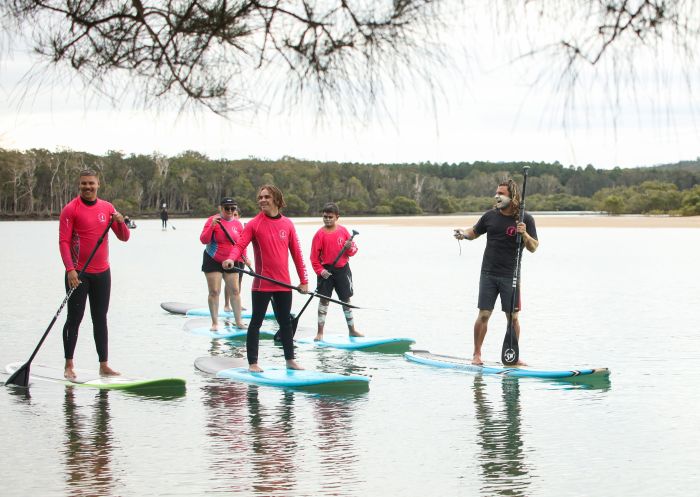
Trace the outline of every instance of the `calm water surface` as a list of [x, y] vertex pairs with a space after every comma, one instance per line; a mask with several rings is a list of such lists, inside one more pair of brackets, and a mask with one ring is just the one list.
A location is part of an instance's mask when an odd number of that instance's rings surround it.
[[[152, 397], [36, 383], [27, 394], [16, 388], [1, 388], [0, 481], [2, 496], [259, 495], [300, 495], [631, 496], [692, 495], [700, 483], [700, 371], [696, 366], [700, 358], [700, 280], [697, 267], [700, 229], [606, 229], [540, 228], [541, 249], [524, 257], [521, 357], [542, 368], [601, 366], [612, 368], [610, 383], [597, 388], [583, 388], [556, 382], [483, 377], [413, 364], [396, 355], [297, 348], [298, 360], [308, 368], [372, 376], [369, 393], [335, 396], [239, 384], [198, 374], [192, 364], [196, 357], [209, 354], [243, 356], [243, 342], [214, 341], [182, 331], [186, 318], [167, 314], [158, 307], [161, 301], [206, 302], [206, 283], [200, 271], [202, 247], [197, 239], [204, 220], [174, 220], [175, 230], [162, 231], [156, 221], [140, 221], [127, 245], [111, 239], [113, 286], [110, 314], [110, 357], [112, 365], [131, 376], [177, 376], [188, 380], [185, 396]], [[358, 328], [369, 334], [415, 337], [417, 348], [458, 355], [471, 354], [471, 333], [484, 240], [462, 243], [461, 252], [449, 229], [354, 225], [348, 217], [346, 227], [357, 229], [360, 251], [353, 261], [357, 305], [378, 308], [355, 311]], [[0, 364], [26, 360], [63, 299], [63, 270], [57, 250], [57, 222], [2, 222], [0, 263], [5, 281], [0, 289], [3, 326]], [[62, 365], [61, 316], [34, 363]], [[78, 368], [97, 367], [90, 322], [86, 315], [76, 355]], [[497, 361], [506, 323], [494, 314], [485, 346], [485, 357]], [[282, 365], [282, 350], [268, 341], [261, 344], [261, 364]], [[313, 304], [301, 317], [299, 335], [312, 336], [316, 310]], [[319, 222], [297, 224], [306, 255]], [[341, 310], [331, 307], [327, 331], [344, 331]], [[249, 302], [250, 278], [244, 278], [244, 305]], [[299, 309], [306, 298], [296, 295], [294, 309]]]

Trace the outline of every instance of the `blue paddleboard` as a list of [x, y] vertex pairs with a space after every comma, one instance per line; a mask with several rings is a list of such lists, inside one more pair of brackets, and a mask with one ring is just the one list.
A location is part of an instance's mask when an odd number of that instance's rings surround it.
[[[183, 315], [194, 317], [208, 317], [210, 314], [208, 307], [203, 307], [198, 305], [179, 302], [162, 302], [160, 305], [163, 309], [170, 313]], [[233, 312], [225, 312], [221, 306], [219, 312], [219, 317], [226, 318], [234, 318]], [[252, 316], [252, 311], [248, 310], [241, 311], [241, 319], [250, 319]], [[270, 311], [265, 314], [265, 319], [274, 319], [274, 312]]]
[[316, 347], [323, 348], [333, 348], [349, 350], [358, 350], [384, 352], [406, 352], [412, 344], [416, 341], [410, 338], [390, 337], [352, 337], [348, 335], [328, 335], [324, 334], [324, 339], [320, 341], [315, 341], [312, 337], [298, 338], [296, 343], [310, 344]]
[[405, 358], [410, 361], [435, 367], [455, 369], [480, 374], [492, 374], [512, 377], [531, 378], [552, 379], [572, 381], [589, 381], [597, 379], [608, 379], [610, 372], [608, 368], [588, 368], [573, 370], [539, 370], [528, 367], [509, 367], [494, 363], [479, 365], [472, 365], [470, 359], [438, 354], [433, 354], [428, 351], [420, 350], [412, 350], [404, 354]]
[[[187, 321], [183, 327], [186, 331], [199, 336], [203, 336], [215, 339], [245, 339], [247, 336], [247, 329], [241, 329], [220, 323], [218, 331], [210, 331], [211, 323], [209, 318], [195, 318]], [[260, 339], [273, 339], [276, 332], [271, 330], [267, 330], [259, 329], [259, 335]]]
[[339, 390], [367, 390], [369, 386], [369, 377], [358, 375], [348, 375], [309, 370], [292, 370], [276, 367], [264, 367], [265, 371], [258, 373], [248, 371], [246, 360], [224, 357], [207, 356], [195, 359], [195, 367], [199, 370], [219, 377], [252, 384], [268, 386], [308, 389]]

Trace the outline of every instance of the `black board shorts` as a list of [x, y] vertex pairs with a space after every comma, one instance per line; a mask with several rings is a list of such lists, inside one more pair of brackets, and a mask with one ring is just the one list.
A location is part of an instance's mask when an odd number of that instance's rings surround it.
[[332, 274], [326, 280], [319, 275], [317, 278], [317, 293], [331, 298], [334, 288], [338, 297], [342, 301], [347, 302], [354, 294], [353, 289], [352, 274], [348, 263], [343, 268], [334, 268], [329, 269], [330, 265], [323, 267]]
[[[478, 309], [483, 310], [493, 310], [495, 306], [496, 298], [500, 295], [502, 311], [507, 313], [511, 313], [511, 303], [513, 288], [513, 280], [512, 276], [500, 276], [485, 272], [482, 272], [480, 277], [479, 286]], [[521, 307], [519, 285], [517, 286], [515, 300], [515, 312], [519, 311]]]
[[231, 273], [238, 272], [234, 269], [224, 269], [221, 263], [215, 261], [205, 250], [203, 253], [203, 260], [201, 270], [206, 273], [216, 272], [225, 273]]

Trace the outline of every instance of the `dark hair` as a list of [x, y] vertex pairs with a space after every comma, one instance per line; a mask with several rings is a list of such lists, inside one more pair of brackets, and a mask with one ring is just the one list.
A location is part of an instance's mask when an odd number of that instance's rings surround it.
[[513, 218], [519, 219], [520, 211], [520, 196], [519, 187], [517, 183], [511, 178], [506, 178], [497, 186], [506, 186], [508, 190], [511, 200], [511, 204], [513, 207]]
[[87, 176], [92, 176], [97, 177], [98, 175], [96, 171], [92, 169], [87, 168], [82, 170], [81, 170], [79, 174], [80, 177]]
[[271, 184], [265, 184], [260, 186], [258, 190], [258, 196], [263, 189], [268, 190], [272, 196], [274, 202], [278, 209], [282, 209], [287, 205], [285, 201], [281, 190], [277, 187]]
[[327, 202], [323, 207], [321, 212], [324, 213], [332, 213], [336, 215], [337, 216], [339, 216], [339, 209], [337, 205], [333, 202]]

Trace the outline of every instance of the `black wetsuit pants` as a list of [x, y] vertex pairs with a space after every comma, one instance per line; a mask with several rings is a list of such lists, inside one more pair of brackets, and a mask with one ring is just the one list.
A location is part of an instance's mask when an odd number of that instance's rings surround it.
[[272, 301], [272, 305], [275, 316], [280, 328], [279, 332], [281, 336], [285, 359], [288, 360], [294, 359], [294, 351], [292, 327], [290, 316], [292, 301], [292, 292], [288, 291], [270, 292], [252, 291], [252, 317], [247, 330], [247, 338], [246, 343], [248, 364], [256, 364], [258, 360], [259, 331], [264, 319], [270, 299]]
[[[111, 282], [111, 274], [109, 269], [101, 273], [85, 273], [80, 276], [81, 283], [73, 292], [67, 304], [68, 309], [66, 322], [63, 329], [63, 339], [65, 359], [73, 359], [78, 337], [79, 326], [83, 318], [86, 302], [89, 296], [91, 317], [93, 324], [93, 332], [96, 348], [100, 362], [106, 362], [108, 358], [108, 338], [107, 315], [110, 300]], [[69, 289], [66, 275], [66, 292]]]

